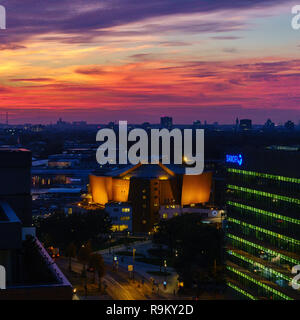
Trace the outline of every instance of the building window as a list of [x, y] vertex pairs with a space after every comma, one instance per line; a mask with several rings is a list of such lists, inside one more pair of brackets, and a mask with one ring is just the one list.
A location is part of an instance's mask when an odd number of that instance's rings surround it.
[[128, 216], [123, 216], [125, 217], [121, 217], [120, 220], [122, 221], [126, 221], [130, 220], [130, 217]]

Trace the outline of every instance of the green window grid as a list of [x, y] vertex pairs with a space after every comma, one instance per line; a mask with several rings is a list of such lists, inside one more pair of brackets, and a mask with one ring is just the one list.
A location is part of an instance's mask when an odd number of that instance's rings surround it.
[[261, 214], [267, 216], [277, 219], [283, 220], [291, 223], [298, 224], [300, 225], [300, 220], [284, 216], [267, 211], [249, 206], [238, 203], [237, 202], [227, 201], [227, 204], [232, 206], [250, 211]]
[[242, 170], [231, 168], [227, 168], [227, 171], [231, 173], [235, 173], [244, 175], [260, 177], [268, 179], [272, 179], [274, 180], [287, 182], [300, 184], [300, 179], [298, 178], [293, 178], [275, 175], [268, 174], [251, 171]]
[[243, 273], [236, 269], [230, 266], [225, 267], [230, 271], [235, 273], [242, 277], [252, 282], [270, 292], [277, 295], [282, 298], [286, 300], [295, 300], [290, 297], [276, 290], [265, 284], [264, 284], [257, 280], [253, 278], [248, 275]]
[[272, 269], [273, 268], [269, 268], [255, 261], [237, 253], [231, 250], [227, 250], [228, 254], [232, 255], [244, 261], [253, 265], [257, 266], [266, 271], [268, 271], [273, 274], [289, 282], [292, 281], [292, 278], [285, 275]]
[[294, 244], [299, 245], [300, 245], [300, 241], [286, 236], [282, 235], [266, 229], [250, 224], [247, 223], [233, 218], [228, 217], [227, 220], [230, 222], [244, 226], [245, 226], [249, 228], [263, 233], [269, 235], [273, 236], [273, 237], [281, 239]]
[[249, 246], [253, 247], [259, 250], [266, 252], [271, 255], [278, 256], [282, 259], [296, 265], [300, 264], [300, 260], [295, 259], [287, 256], [275, 251], [262, 246], [249, 241], [245, 239], [241, 238], [229, 233], [227, 233], [227, 237], [242, 243], [244, 243]]
[[270, 193], [256, 190], [252, 189], [229, 184], [229, 185], [226, 186], [230, 189], [236, 190], [249, 193], [258, 195], [271, 198], [288, 202], [295, 203], [300, 205], [300, 199], [292, 198], [280, 195]]
[[228, 281], [227, 284], [230, 287], [238, 292], [252, 300], [258, 300], [255, 297], [244, 290], [240, 288]]

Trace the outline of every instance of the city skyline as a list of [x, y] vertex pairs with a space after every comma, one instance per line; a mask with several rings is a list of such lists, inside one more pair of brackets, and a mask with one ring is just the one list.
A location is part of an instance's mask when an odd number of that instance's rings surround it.
[[71, 1], [50, 1], [49, 6], [36, 4], [33, 0], [21, 4], [15, 0], [1, 2], [7, 9], [7, 30], [0, 30], [0, 56], [3, 63], [0, 68], [0, 113], [9, 113], [10, 122], [14, 124], [27, 123], [44, 123], [56, 122], [59, 117], [67, 121], [86, 121], [90, 123], [106, 123], [110, 121], [126, 120], [131, 123], [158, 122], [161, 115], [173, 116], [174, 123], [191, 123], [195, 120], [233, 124], [236, 118], [251, 118], [253, 123], [262, 124], [269, 118], [276, 123], [285, 123], [288, 119], [298, 123], [300, 117], [299, 106], [299, 60], [297, 56], [300, 42], [300, 32], [291, 28], [293, 2], [276, 0], [232, 2], [215, 1], [211, 3], [204, 1], [173, 1], [167, 0], [149, 3], [137, 1]]

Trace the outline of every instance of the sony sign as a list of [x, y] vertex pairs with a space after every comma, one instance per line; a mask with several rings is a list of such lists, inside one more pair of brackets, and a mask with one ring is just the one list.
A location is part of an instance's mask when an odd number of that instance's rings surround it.
[[240, 154], [236, 155], [232, 155], [228, 154], [226, 156], [226, 162], [229, 163], [238, 164], [240, 167], [243, 163], [243, 156]]

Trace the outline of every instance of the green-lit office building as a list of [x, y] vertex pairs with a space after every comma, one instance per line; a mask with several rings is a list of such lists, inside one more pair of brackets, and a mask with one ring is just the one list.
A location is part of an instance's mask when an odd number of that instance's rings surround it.
[[258, 300], [287, 300], [300, 299], [300, 290], [294, 289], [292, 285], [298, 283], [293, 278], [297, 275], [292, 273], [292, 268], [300, 263], [300, 147], [285, 147], [274, 146], [263, 149], [230, 150], [225, 156], [227, 176], [226, 193], [227, 217], [225, 229], [227, 242], [226, 253], [226, 265], [227, 283], [230, 291], [235, 292], [237, 297]]

